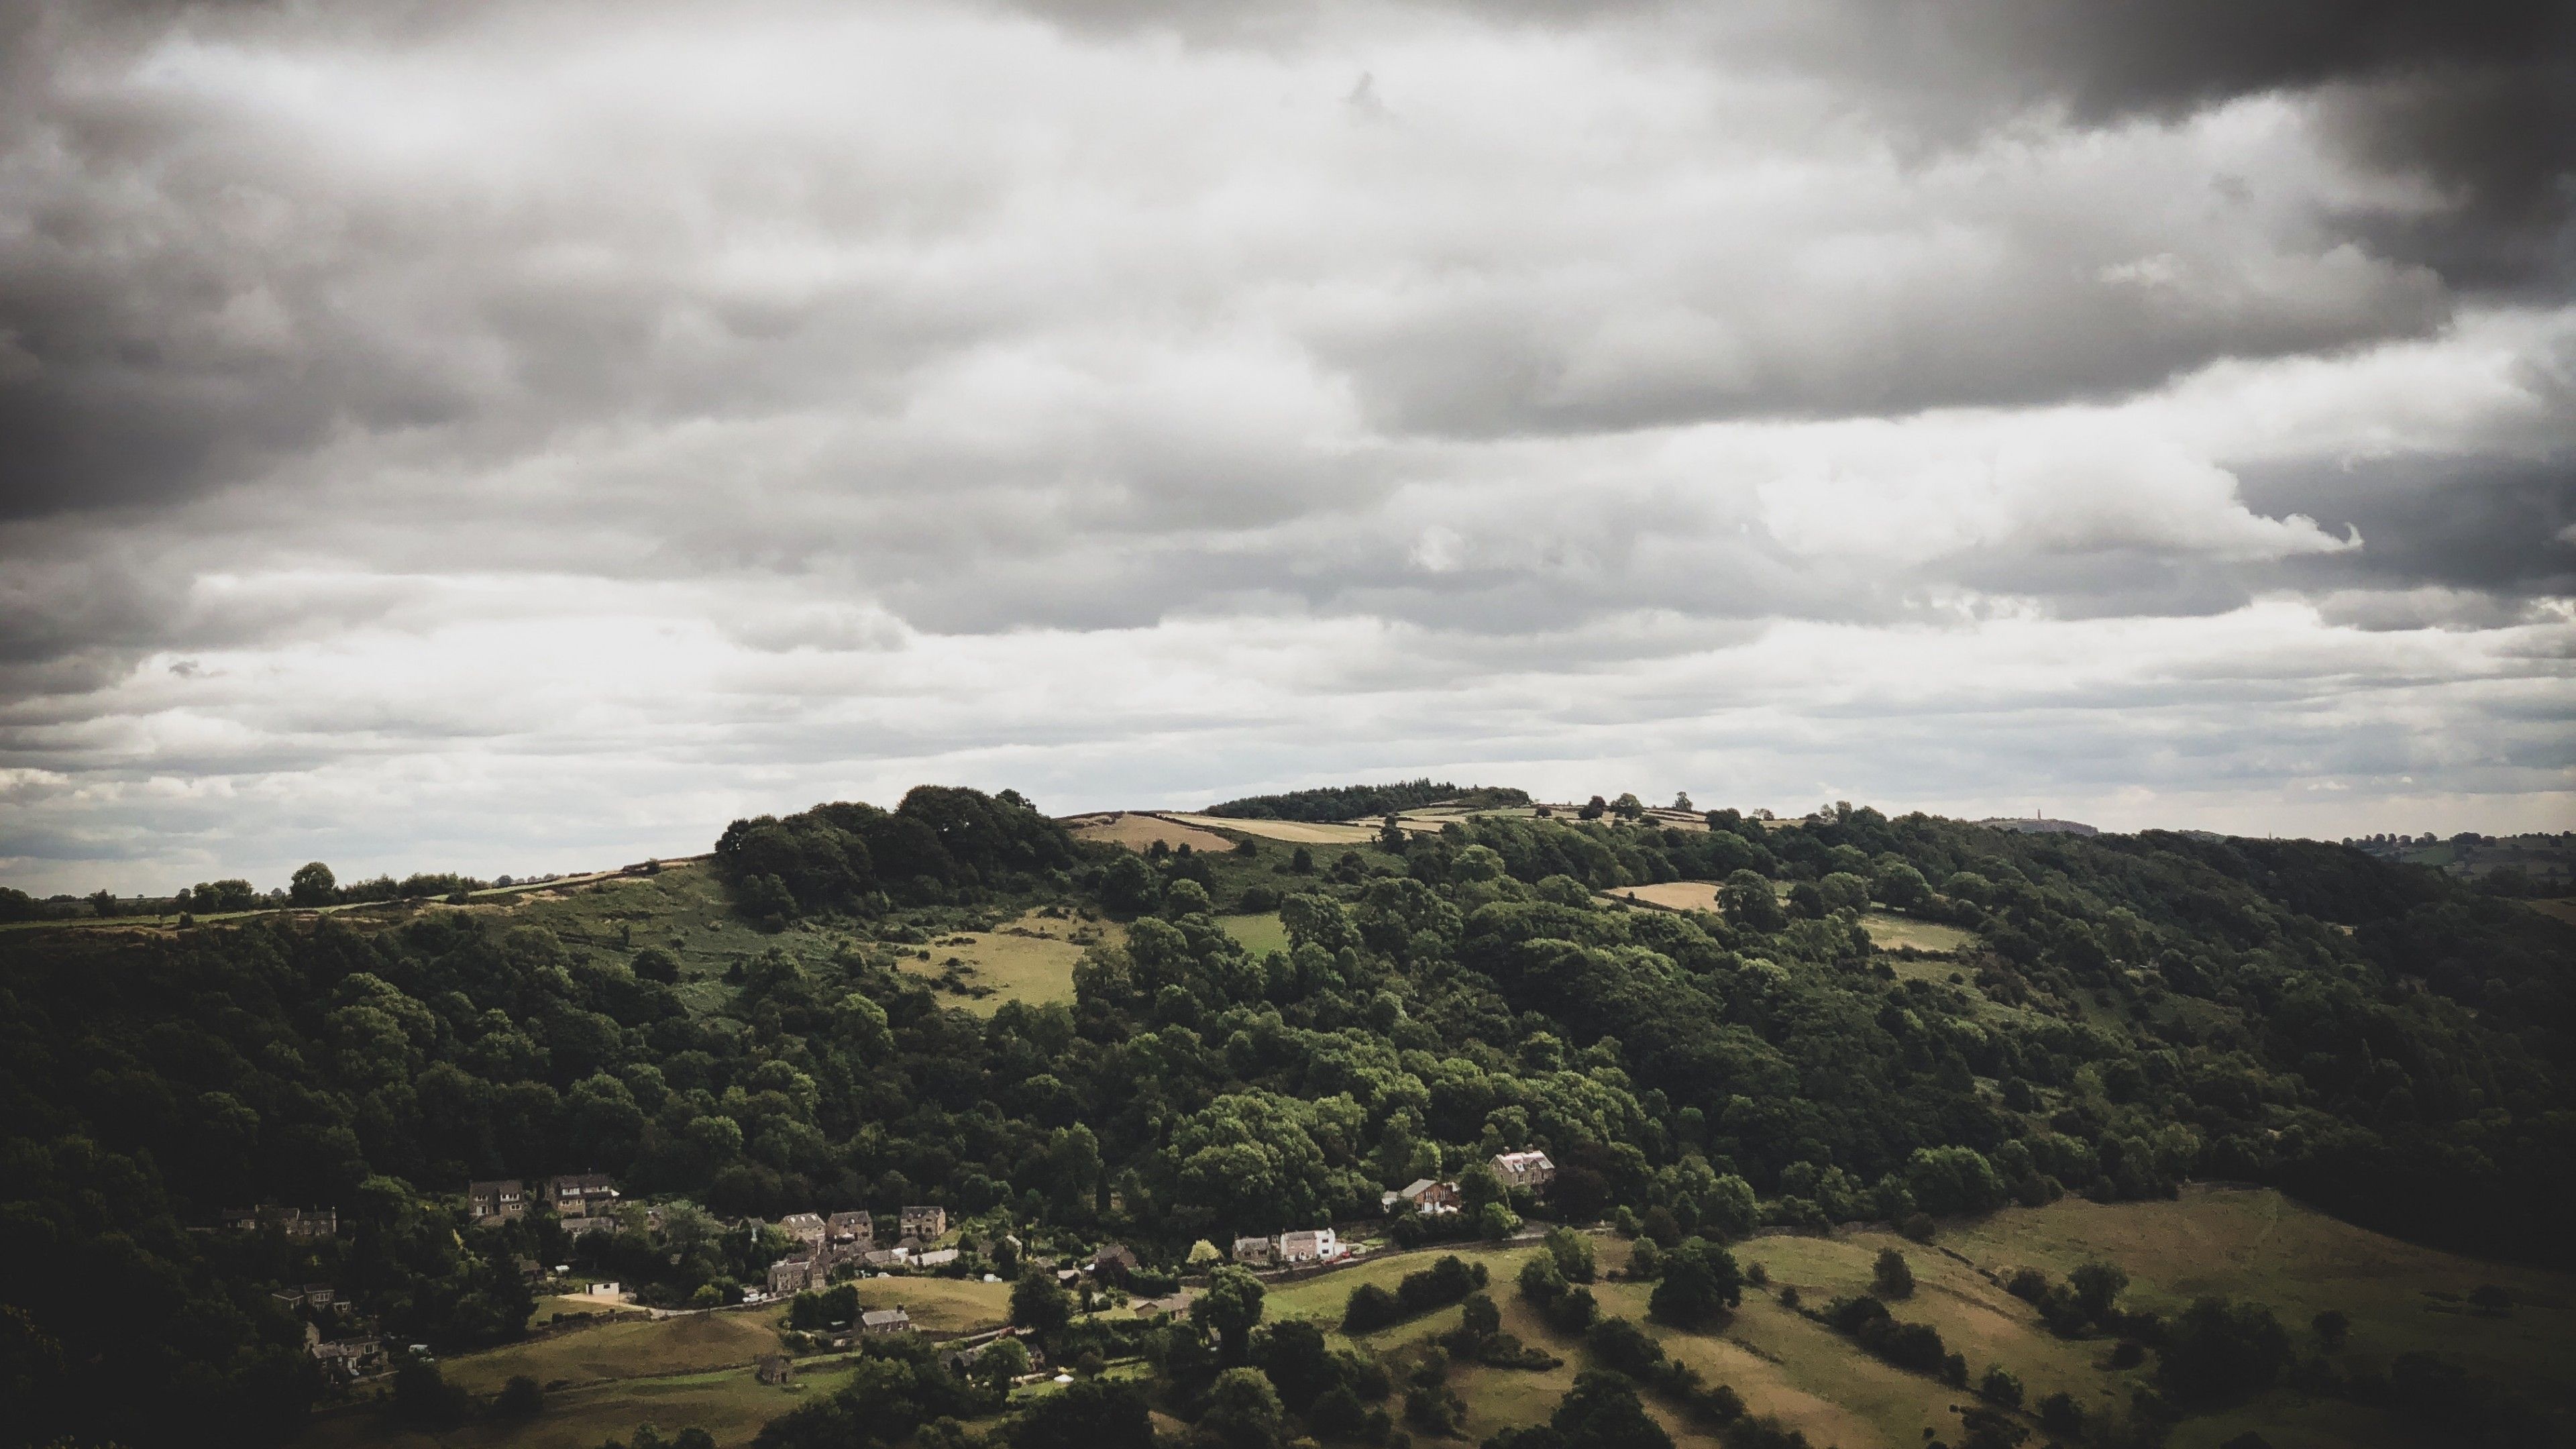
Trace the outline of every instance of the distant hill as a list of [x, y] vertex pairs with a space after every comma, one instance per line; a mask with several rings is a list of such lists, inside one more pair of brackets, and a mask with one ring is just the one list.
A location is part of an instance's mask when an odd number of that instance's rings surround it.
[[1460, 785], [1423, 779], [1408, 782], [1319, 788], [1286, 793], [1241, 798], [1209, 807], [1202, 813], [1220, 817], [1325, 822], [1343, 821], [1424, 807], [1436, 803], [1456, 803], [1473, 807], [1496, 808], [1527, 806], [1532, 798], [1525, 791], [1503, 787]]
[[2064, 834], [2091, 836], [2099, 834], [2097, 827], [2076, 821], [2033, 816], [2035, 817], [2001, 817], [1984, 819], [1973, 823], [1989, 828], [2029, 834]]

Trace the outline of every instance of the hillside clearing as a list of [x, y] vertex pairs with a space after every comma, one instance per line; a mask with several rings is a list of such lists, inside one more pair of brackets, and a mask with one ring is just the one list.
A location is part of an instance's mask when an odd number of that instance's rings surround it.
[[1030, 912], [991, 932], [957, 932], [939, 936], [928, 946], [905, 949], [898, 968], [963, 998], [957, 1003], [980, 1015], [990, 1015], [1006, 1002], [1069, 1003], [1073, 1000], [1073, 969], [1090, 945], [1120, 939], [1124, 933], [1116, 925]]

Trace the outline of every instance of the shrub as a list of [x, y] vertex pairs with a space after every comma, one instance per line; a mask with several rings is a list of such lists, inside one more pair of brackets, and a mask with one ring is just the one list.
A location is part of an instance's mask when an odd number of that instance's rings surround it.
[[1915, 1279], [1908, 1262], [1902, 1253], [1892, 1248], [1880, 1250], [1874, 1265], [1873, 1284], [1881, 1298], [1899, 1299], [1910, 1297], [1916, 1288]]
[[2058, 1437], [2071, 1439], [2084, 1433], [2085, 1417], [2082, 1407], [2065, 1391], [2050, 1394], [2041, 1400], [2037, 1409], [2039, 1421], [2043, 1430]]
[[1981, 1399], [2007, 1408], [2018, 1409], [2022, 1404], [2025, 1392], [2023, 1383], [2014, 1375], [1999, 1365], [1991, 1366], [1979, 1381], [1976, 1391]]
[[2159, 1355], [2157, 1383], [2176, 1400], [2188, 1405], [2207, 1405], [2269, 1388], [2289, 1358], [2288, 1338], [2268, 1308], [2254, 1303], [2205, 1298], [2196, 1301], [2174, 1324]]
[[492, 1411], [496, 1417], [513, 1420], [526, 1420], [536, 1418], [543, 1408], [543, 1391], [535, 1379], [526, 1375], [516, 1375], [509, 1379], [494, 1400]]

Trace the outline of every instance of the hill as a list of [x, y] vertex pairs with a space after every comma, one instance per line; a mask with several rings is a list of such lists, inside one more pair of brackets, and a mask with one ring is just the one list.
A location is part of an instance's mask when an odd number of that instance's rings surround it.
[[[1456, 1393], [1474, 1433], [1623, 1405], [1686, 1434], [1740, 1438], [1708, 1383], [1820, 1435], [1892, 1434], [1911, 1405], [1964, 1403], [1941, 1354], [2041, 1380], [2118, 1359], [2092, 1421], [2206, 1441], [2213, 1424], [2386, 1438], [2428, 1403], [2505, 1405], [2459, 1431], [2514, 1443], [2566, 1407], [2546, 1390], [2557, 1360], [2481, 1344], [2550, 1336], [2570, 1259], [2576, 927], [2414, 867], [2312, 842], [2012, 833], [1857, 808], [1781, 825], [1715, 810], [1695, 825], [1476, 814], [1342, 844], [1273, 841], [1194, 816], [1226, 849], [1082, 839], [1008, 795], [917, 789], [891, 812], [851, 803], [733, 823], [708, 859], [505, 894], [272, 911], [221, 921], [19, 926], [0, 974], [0, 1108], [12, 1124], [0, 1181], [6, 1392], [30, 1441], [278, 1444], [315, 1406], [367, 1402], [316, 1377], [304, 1327], [349, 1329], [274, 1294], [320, 1282], [389, 1341], [446, 1356], [515, 1351], [534, 1309], [522, 1263], [620, 1283], [649, 1307], [721, 1304], [767, 1284], [787, 1213], [822, 1212], [944, 1206], [965, 1279], [1127, 1246], [1139, 1296], [1168, 1292], [1197, 1244], [1332, 1222], [1400, 1248], [1448, 1233], [1506, 1239], [1521, 1222], [1612, 1223], [1671, 1246], [1693, 1275], [1762, 1260], [1804, 1306], [1765, 1289], [1722, 1336], [1679, 1345], [1704, 1383], [1512, 1313], [1510, 1332], [1617, 1380], [1432, 1365], [1416, 1348], [1285, 1366], [1297, 1333], [1232, 1334], [1225, 1306], [1168, 1328], [1123, 1313], [1056, 1325], [1046, 1275], [1023, 1306], [1055, 1360], [1125, 1364], [1154, 1411], [1216, 1432], [1232, 1366], [1256, 1350], [1298, 1433], [1366, 1438], [1371, 1407], [1435, 1436]], [[765, 1432], [775, 1449], [1024, 1412], [882, 1345]], [[2272, 1222], [2322, 1224], [2535, 1266], [2408, 1268], [2370, 1289], [2316, 1253], [2232, 1258], [2209, 1181], [2262, 1183], [2290, 1197]], [[635, 1205], [613, 1230], [572, 1237], [547, 1214], [483, 1224], [464, 1211], [467, 1180], [606, 1172]], [[481, 1443], [517, 1433], [474, 1402], [492, 1376], [411, 1361], [386, 1414], [469, 1417]], [[1884, 1245], [1916, 1258], [1920, 1294], [1888, 1310], [1941, 1336], [1872, 1328], [1857, 1264]], [[2170, 1238], [2117, 1313], [2068, 1286], [2072, 1268]], [[1382, 1218], [1383, 1191], [1447, 1176], [1474, 1210], [1444, 1219]], [[319, 1233], [227, 1229], [228, 1210], [262, 1202], [336, 1212]], [[1524, 1146], [1553, 1159], [1545, 1190], [1504, 1190], [1478, 1164]], [[2416, 1300], [2471, 1317], [2414, 1338], [2364, 1321]], [[2356, 1359], [2310, 1350], [2305, 1318], [2347, 1303]], [[701, 1394], [734, 1435], [795, 1395]], [[1988, 1425], [1939, 1420], [1940, 1434], [2041, 1430], [2037, 1394]], [[1645, 1277], [1595, 1290], [1617, 1314], [1644, 1315], [1660, 1291]], [[2044, 1269], [2049, 1297], [2004, 1300], [2017, 1266]], [[1358, 1427], [1302, 1394], [1339, 1382]], [[1086, 1393], [1062, 1412], [1128, 1412]]]

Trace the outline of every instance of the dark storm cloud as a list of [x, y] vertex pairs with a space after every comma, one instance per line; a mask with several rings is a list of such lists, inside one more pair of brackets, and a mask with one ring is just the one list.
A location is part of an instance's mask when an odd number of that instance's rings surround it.
[[2576, 527], [2576, 452], [2533, 457], [2451, 456], [2363, 459], [2247, 469], [2242, 479], [2249, 504], [2265, 511], [2309, 513], [2351, 523], [2369, 543], [2363, 550], [2294, 560], [2282, 572], [2288, 580], [2309, 588], [2451, 589], [2480, 591], [2513, 601], [2576, 595], [2576, 546], [2567, 531]]

